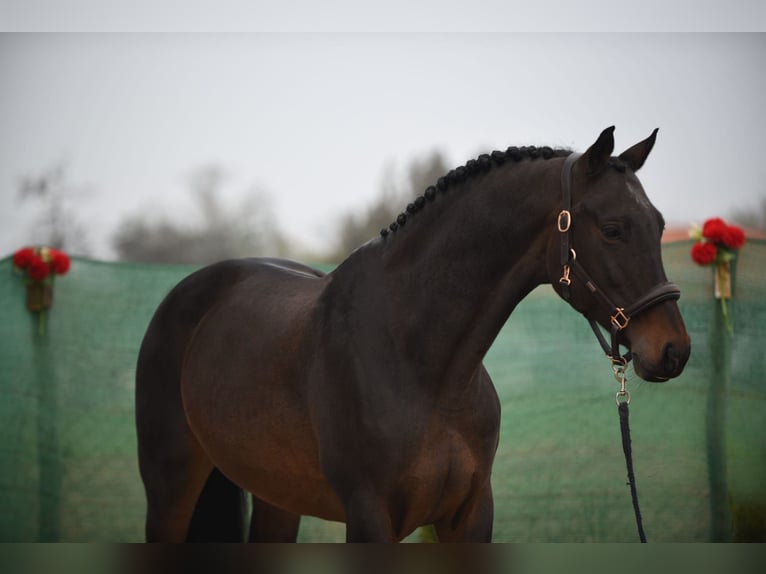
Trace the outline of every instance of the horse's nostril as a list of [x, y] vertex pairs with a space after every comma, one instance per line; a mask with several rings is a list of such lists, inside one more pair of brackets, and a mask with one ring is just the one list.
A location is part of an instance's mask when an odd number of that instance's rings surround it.
[[669, 374], [675, 374], [679, 371], [682, 364], [682, 354], [678, 349], [678, 348], [671, 343], [667, 343], [664, 348], [663, 353], [663, 364], [665, 371]]

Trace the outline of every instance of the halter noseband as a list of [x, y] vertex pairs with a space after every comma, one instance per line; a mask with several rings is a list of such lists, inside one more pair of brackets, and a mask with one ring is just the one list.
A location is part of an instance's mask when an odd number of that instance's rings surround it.
[[633, 357], [629, 351], [625, 356], [620, 356], [618, 334], [627, 327], [632, 316], [664, 301], [680, 299], [680, 289], [673, 283], [665, 281], [655, 286], [649, 292], [627, 307], [617, 306], [595, 283], [577, 260], [576, 253], [572, 246], [571, 232], [572, 220], [571, 208], [572, 198], [572, 167], [581, 154], [572, 153], [565, 159], [561, 176], [562, 198], [562, 208], [557, 219], [557, 228], [560, 233], [562, 275], [559, 281], [564, 299], [568, 301], [570, 296], [571, 273], [585, 285], [588, 289], [609, 311], [610, 318], [611, 346], [606, 340], [597, 322], [593, 319], [588, 319], [592, 329], [607, 356], [615, 363], [625, 365]]

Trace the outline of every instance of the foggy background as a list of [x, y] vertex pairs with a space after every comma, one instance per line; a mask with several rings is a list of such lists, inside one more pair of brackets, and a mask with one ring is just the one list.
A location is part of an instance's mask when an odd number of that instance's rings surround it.
[[[766, 166], [760, 155], [766, 119], [762, 110], [766, 88], [766, 35], [733, 33], [408, 33], [397, 32], [134, 34], [0, 34], [0, 257], [28, 244], [55, 243], [71, 252], [103, 259], [202, 262], [228, 256], [276, 254], [313, 261], [337, 260], [368, 239], [438, 176], [480, 154], [512, 145], [546, 145], [584, 151], [607, 125], [616, 125], [616, 155], [660, 127], [656, 148], [639, 175], [649, 196], [665, 216], [669, 227], [683, 228], [712, 216], [732, 217], [753, 229], [766, 227]], [[16, 29], [72, 29], [77, 14], [54, 22], [4, 5]], [[710, 19], [711, 2], [702, 2], [694, 14]], [[189, 14], [176, 20], [177, 30], [193, 24]], [[108, 17], [102, 29], [119, 29]], [[81, 14], [80, 29], [93, 29]], [[484, 13], [491, 30], [492, 12]]]

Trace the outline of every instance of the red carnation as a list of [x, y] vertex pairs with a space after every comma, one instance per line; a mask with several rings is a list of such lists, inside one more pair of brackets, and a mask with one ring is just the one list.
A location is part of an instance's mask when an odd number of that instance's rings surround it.
[[19, 250], [14, 254], [13, 259], [13, 264], [19, 269], [25, 269], [28, 267], [35, 256], [34, 250], [28, 247]]
[[692, 246], [691, 255], [693, 261], [700, 265], [707, 265], [711, 263], [716, 259], [717, 253], [717, 248], [713, 243], [705, 242], [707, 243], [697, 242]]
[[725, 246], [731, 249], [740, 249], [744, 244], [746, 239], [744, 231], [740, 227], [733, 225], [727, 227], [723, 234], [722, 239]]
[[50, 249], [49, 251], [51, 259], [51, 266], [53, 270], [56, 274], [62, 275], [67, 273], [70, 267], [70, 258], [64, 253], [58, 250]]
[[28, 274], [31, 279], [35, 281], [41, 281], [48, 277], [50, 273], [50, 269], [47, 263], [39, 255], [35, 254], [28, 266]]
[[703, 225], [702, 235], [711, 242], [718, 243], [723, 242], [723, 237], [728, 227], [726, 223], [720, 218], [716, 217], [707, 220]]

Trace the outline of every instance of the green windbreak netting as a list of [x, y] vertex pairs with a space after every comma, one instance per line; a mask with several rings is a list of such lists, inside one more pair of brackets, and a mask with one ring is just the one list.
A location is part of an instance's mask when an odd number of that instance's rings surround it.
[[[54, 304], [41, 335], [37, 318], [26, 310], [24, 284], [7, 257], [0, 262], [0, 541], [141, 541], [145, 503], [137, 466], [133, 411], [134, 366], [140, 342], [152, 313], [169, 289], [193, 269], [189, 267], [105, 263], [76, 258], [69, 274], [56, 280]], [[663, 251], [668, 276], [681, 286], [683, 294], [679, 303], [694, 343], [691, 357], [682, 377], [666, 384], [641, 383], [635, 375], [629, 378], [635, 468], [645, 527], [649, 541], [764, 540], [766, 536], [766, 326], [766, 242], [749, 241], [736, 263], [735, 298], [729, 305], [734, 334], [726, 334], [712, 290], [712, 270], [691, 264], [688, 241], [666, 245]], [[536, 290], [516, 309], [485, 360], [501, 398], [503, 408], [501, 441], [493, 473], [496, 541], [636, 541], [637, 537], [621, 447], [614, 393], [618, 390], [609, 366], [584, 319], [555, 296], [549, 285]], [[304, 518], [299, 539], [306, 541], [343, 540], [343, 526]]]

